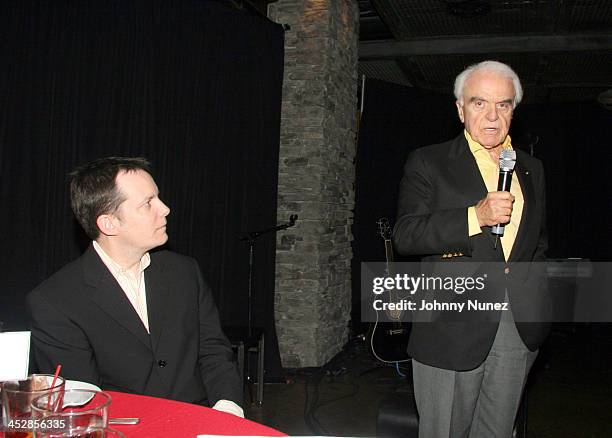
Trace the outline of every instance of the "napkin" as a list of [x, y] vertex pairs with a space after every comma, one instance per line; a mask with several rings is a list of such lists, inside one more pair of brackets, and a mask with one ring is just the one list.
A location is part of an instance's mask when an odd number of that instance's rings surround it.
[[29, 363], [30, 339], [31, 332], [26, 331], [20, 332], [4, 332], [0, 333], [0, 381], [19, 380], [27, 380]]

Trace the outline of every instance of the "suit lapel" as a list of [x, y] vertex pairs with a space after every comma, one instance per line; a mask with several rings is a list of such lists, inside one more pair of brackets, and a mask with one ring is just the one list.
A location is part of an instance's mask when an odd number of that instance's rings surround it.
[[91, 299], [95, 304], [119, 325], [123, 327], [136, 337], [138, 340], [150, 348], [150, 341], [149, 336], [143, 324], [126, 295], [108, 269], [99, 257], [91, 245], [83, 256], [83, 273], [85, 282], [92, 288]]
[[487, 189], [476, 162], [473, 155], [470, 150], [466, 139], [463, 132], [453, 142], [449, 151], [449, 173], [453, 176], [455, 183], [455, 187], [460, 187], [463, 195], [467, 197], [469, 202], [477, 201], [485, 197], [487, 193]]
[[[466, 205], [474, 205], [480, 200], [487, 196], [488, 190], [479, 168], [466, 140], [463, 131], [455, 140], [452, 145], [449, 156], [451, 163], [449, 167], [451, 173], [455, 178], [455, 187], [461, 187], [460, 193], [465, 197]], [[491, 249], [495, 242], [495, 238], [490, 232], [490, 227], [485, 227], [483, 231], [487, 236], [491, 243]], [[503, 253], [499, 252], [501, 258], [503, 259]]]
[[147, 305], [150, 331], [151, 335], [151, 344], [153, 351], [157, 351], [160, 338], [163, 331], [168, 307], [172, 305], [170, 297], [170, 289], [165, 277], [163, 264], [152, 253], [151, 258], [151, 264], [145, 271], [145, 277], [147, 296]]
[[524, 167], [519, 160], [517, 160], [515, 170], [517, 176], [520, 184], [524, 200], [523, 210], [516, 238], [510, 254], [509, 261], [515, 261], [520, 258], [520, 249], [524, 246], [523, 244], [530, 226], [531, 208], [533, 208], [535, 200], [535, 194], [531, 174]]

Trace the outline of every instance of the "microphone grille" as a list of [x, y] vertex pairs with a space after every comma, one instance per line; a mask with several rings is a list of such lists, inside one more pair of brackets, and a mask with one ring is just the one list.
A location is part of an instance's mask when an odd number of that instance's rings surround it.
[[516, 163], [516, 150], [508, 150], [506, 149], [501, 151], [499, 159], [499, 164], [500, 170], [508, 172], [513, 171]]

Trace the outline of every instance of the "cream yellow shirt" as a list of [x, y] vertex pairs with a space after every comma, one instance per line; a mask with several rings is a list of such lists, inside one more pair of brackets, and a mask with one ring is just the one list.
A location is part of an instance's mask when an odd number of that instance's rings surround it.
[[[510, 222], [505, 225], [504, 234], [501, 238], [502, 247], [505, 258], [507, 261], [516, 238], [524, 206], [524, 200], [516, 172], [513, 172], [510, 193], [515, 197]], [[464, 134], [485, 183], [488, 192], [493, 192], [497, 190], [499, 175], [499, 163], [494, 161], [486, 149], [472, 139], [469, 133], [464, 130]], [[475, 207], [473, 206], [468, 208], [468, 216], [469, 236], [473, 236], [482, 232], [478, 222]], [[512, 149], [510, 136], [508, 134], [502, 146], [505, 149]]]
[[113, 276], [117, 281], [129, 300], [142, 322], [148, 333], [149, 329], [144, 271], [150, 264], [150, 256], [148, 252], [144, 254], [140, 261], [138, 274], [134, 274], [132, 271], [121, 266], [112, 259], [102, 248], [95, 240], [92, 245]]

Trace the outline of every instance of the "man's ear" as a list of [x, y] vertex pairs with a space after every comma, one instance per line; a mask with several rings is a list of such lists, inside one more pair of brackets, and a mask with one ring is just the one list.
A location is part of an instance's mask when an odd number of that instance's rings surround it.
[[108, 236], [112, 236], [116, 235], [118, 231], [117, 228], [117, 219], [113, 216], [108, 214], [104, 214], [97, 217], [96, 223], [99, 229], [102, 234]]
[[457, 111], [458, 109], [458, 115], [462, 123], [464, 123], [464, 114], [463, 103], [459, 101], [456, 101]]

